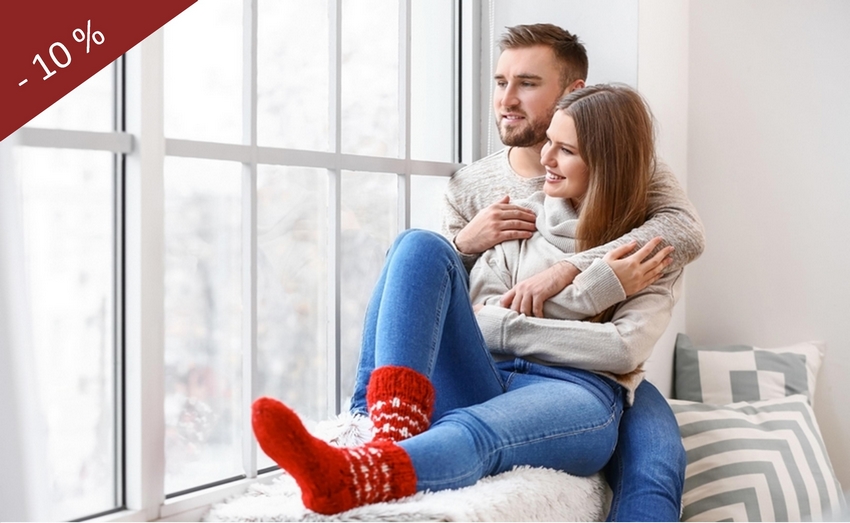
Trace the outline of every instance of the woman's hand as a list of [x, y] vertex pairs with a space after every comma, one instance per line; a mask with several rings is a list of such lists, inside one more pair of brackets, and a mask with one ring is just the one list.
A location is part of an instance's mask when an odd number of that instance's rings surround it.
[[543, 318], [543, 306], [544, 302], [561, 291], [569, 285], [580, 272], [575, 266], [565, 261], [560, 261], [547, 269], [517, 284], [505, 294], [500, 301], [501, 306], [529, 316]]
[[631, 255], [627, 254], [635, 248], [637, 242], [633, 241], [614, 249], [606, 254], [603, 259], [612, 269], [619, 280], [627, 297], [641, 291], [662, 277], [665, 269], [672, 261], [671, 254], [675, 248], [669, 246], [662, 249], [651, 258], [647, 258], [650, 254], [662, 241], [661, 237], [656, 237]]

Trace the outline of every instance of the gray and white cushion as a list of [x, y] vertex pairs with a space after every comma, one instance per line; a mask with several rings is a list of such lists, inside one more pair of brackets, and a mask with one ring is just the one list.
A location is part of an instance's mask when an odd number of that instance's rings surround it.
[[825, 342], [808, 342], [777, 348], [761, 348], [743, 345], [694, 346], [688, 336], [679, 333], [676, 341], [675, 360], [675, 395], [677, 399], [721, 405], [743, 401], [755, 401], [779, 398], [802, 393], [813, 403], [817, 375], [825, 350]]
[[797, 395], [764, 401], [721, 406], [677, 400], [669, 400], [679, 425], [687, 455], [686, 481], [684, 490], [682, 521], [782, 521], [823, 520], [846, 510], [845, 500], [829, 459], [813, 412], [805, 396]]

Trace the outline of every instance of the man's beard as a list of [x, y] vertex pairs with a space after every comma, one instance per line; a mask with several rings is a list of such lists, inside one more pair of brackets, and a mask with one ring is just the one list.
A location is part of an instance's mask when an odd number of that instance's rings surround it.
[[539, 119], [535, 121], [526, 120], [527, 125], [525, 125], [520, 128], [506, 129], [502, 127], [497, 119], [496, 124], [502, 143], [507, 146], [518, 147], [531, 147], [546, 141], [546, 132], [548, 128], [549, 122]]

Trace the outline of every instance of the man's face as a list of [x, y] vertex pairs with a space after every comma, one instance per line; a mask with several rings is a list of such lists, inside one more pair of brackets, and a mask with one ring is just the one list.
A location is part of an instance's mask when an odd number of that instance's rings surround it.
[[493, 99], [495, 120], [502, 142], [507, 146], [530, 147], [542, 144], [546, 139], [546, 132], [553, 114], [556, 103], [565, 91], [560, 82], [560, 73], [553, 51], [547, 46], [536, 46], [528, 48], [508, 49], [501, 53], [496, 67], [494, 95]]

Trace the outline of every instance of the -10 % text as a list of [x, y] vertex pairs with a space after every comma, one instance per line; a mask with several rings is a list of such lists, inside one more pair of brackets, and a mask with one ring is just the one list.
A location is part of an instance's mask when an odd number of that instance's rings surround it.
[[[72, 31], [72, 38], [79, 43], [86, 42], [86, 54], [90, 52], [92, 42], [96, 45], [104, 44], [105, 38], [101, 31], [97, 31], [91, 32], [91, 20], [88, 20], [85, 33], [81, 28], [77, 28]], [[49, 50], [49, 56], [53, 63], [58, 68], [63, 69], [69, 66], [72, 60], [70, 51], [63, 43], [57, 41], [50, 45]], [[41, 80], [46, 80], [58, 72], [54, 69], [52, 71], [40, 54], [36, 54], [33, 60], [33, 65], [38, 64], [43, 68], [45, 75]], [[24, 79], [17, 85], [22, 86], [28, 82], [28, 79]]]

